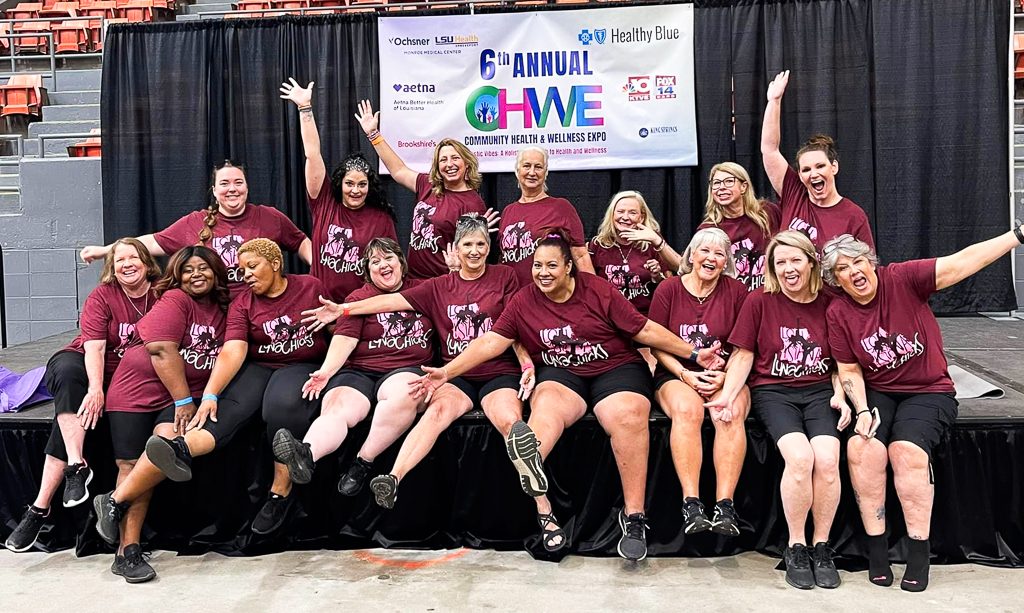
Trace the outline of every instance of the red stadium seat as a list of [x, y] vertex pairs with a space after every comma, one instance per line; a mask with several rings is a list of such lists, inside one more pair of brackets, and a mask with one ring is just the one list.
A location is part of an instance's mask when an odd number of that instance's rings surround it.
[[95, 137], [91, 137], [84, 141], [68, 146], [67, 150], [69, 157], [101, 157], [101, 147], [100, 128], [92, 128], [89, 133], [97, 135]]
[[[236, 6], [236, 10], [243, 11], [249, 11], [254, 10], [258, 11], [272, 8], [271, 4], [271, 0], [239, 0]], [[263, 13], [256, 12], [254, 13], [247, 13], [245, 17], [262, 17]], [[233, 15], [229, 15], [227, 16], [238, 18]]]
[[[168, 11], [163, 7], [159, 6], [152, 0], [133, 0], [123, 5], [118, 2], [116, 8], [119, 17], [126, 19], [129, 23], [162, 21]], [[166, 0], [162, 3], [166, 5]]]
[[[0, 36], [0, 46], [3, 50], [6, 55], [9, 51], [12, 39], [7, 37]], [[11, 23], [0, 23], [0, 34], [7, 34], [11, 32]]]
[[90, 44], [90, 36], [89, 22], [85, 21], [66, 21], [52, 26], [51, 30], [54, 34], [55, 45], [57, 53], [86, 53]]
[[43, 97], [42, 88], [42, 74], [22, 74], [11, 76], [6, 85], [0, 85], [0, 105], [2, 109], [0, 115], [4, 116], [17, 114], [41, 116], [41, 102]]
[[[370, 12], [376, 12], [381, 4], [389, 4], [387, 0], [350, 0], [349, 5], [351, 7], [346, 10], [347, 13]], [[361, 5], [379, 5], [377, 6], [359, 6]]]
[[79, 6], [77, 2], [57, 2], [50, 6], [45, 6], [38, 14], [39, 18], [52, 17], [58, 18], [69, 17], [74, 17], [78, 16], [78, 12]]
[[40, 3], [21, 3], [11, 9], [7, 13], [7, 17], [10, 19], [29, 19], [38, 18], [39, 12], [44, 6]]
[[1015, 61], [1014, 75], [1016, 79], [1024, 78], [1024, 34], [1014, 34], [1013, 38]]
[[289, 9], [310, 8], [310, 0], [271, 0], [273, 9]]
[[[20, 54], [29, 53], [36, 53], [43, 54], [48, 53], [48, 39], [41, 36], [23, 36], [13, 39], [16, 53]], [[23, 23], [15, 23], [14, 32], [36, 32], [49, 31], [51, 27], [49, 22], [27, 22]]]
[[99, 18], [112, 19], [117, 17], [116, 3], [112, 0], [96, 0], [93, 4], [88, 7], [82, 7], [80, 10], [82, 15]]

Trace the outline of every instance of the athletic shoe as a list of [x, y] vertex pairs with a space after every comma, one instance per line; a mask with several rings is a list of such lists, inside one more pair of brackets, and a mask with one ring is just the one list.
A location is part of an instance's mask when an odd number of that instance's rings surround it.
[[514, 423], [506, 440], [508, 454], [520, 476], [522, 488], [530, 497], [537, 497], [545, 494], [548, 489], [548, 482], [544, 471], [542, 458], [539, 452], [539, 443], [532, 429], [523, 421], [519, 420]]
[[733, 501], [730, 499], [724, 499], [719, 501], [715, 504], [713, 516], [711, 522], [711, 530], [716, 533], [729, 537], [734, 537], [740, 534], [738, 523], [738, 518]]
[[815, 584], [819, 587], [829, 589], [838, 588], [841, 584], [841, 579], [832, 559], [832, 551], [826, 542], [818, 542], [810, 553]]
[[338, 482], [338, 492], [346, 496], [355, 496], [364, 487], [367, 476], [372, 469], [372, 462], [369, 462], [357, 456], [353, 461], [347, 471]]
[[77, 463], [66, 466], [63, 471], [65, 483], [63, 502], [63, 507], [74, 507], [86, 501], [89, 497], [89, 493], [87, 488], [93, 477], [93, 472], [88, 466], [83, 463]]
[[374, 494], [376, 503], [383, 508], [390, 509], [394, 507], [397, 497], [397, 493], [398, 481], [396, 477], [390, 474], [378, 476], [371, 480], [370, 485], [370, 489]]
[[124, 547], [123, 555], [115, 555], [115, 559], [111, 567], [111, 572], [116, 575], [123, 576], [128, 583], [140, 583], [149, 581], [156, 577], [156, 572], [146, 560], [139, 544], [131, 544]]
[[621, 558], [637, 562], [643, 560], [647, 556], [646, 533], [646, 518], [643, 513], [637, 513], [626, 516], [623, 510], [619, 515], [619, 520], [622, 536], [618, 542], [617, 551]]
[[18, 525], [5, 542], [5, 546], [8, 550], [19, 553], [27, 551], [35, 545], [42, 527], [49, 514], [49, 509], [39, 509], [30, 504]]
[[693, 534], [705, 531], [712, 528], [712, 524], [706, 517], [703, 505], [699, 499], [694, 497], [684, 498], [684, 505], [682, 509], [684, 520], [684, 534]]
[[119, 540], [119, 523], [129, 507], [129, 503], [116, 503], [113, 498], [113, 490], [109, 493], [95, 496], [92, 503], [97, 517], [96, 529], [99, 534], [108, 544], [113, 545], [117, 544]]
[[784, 554], [784, 558], [786, 566], [786, 582], [799, 589], [812, 589], [815, 585], [815, 580], [813, 572], [811, 568], [811, 562], [808, 549], [804, 544], [797, 544], [786, 549]]
[[309, 445], [296, 439], [289, 430], [281, 428], [277, 431], [274, 437], [272, 446], [274, 455], [277, 461], [287, 466], [292, 482], [298, 484], [308, 484], [311, 480], [315, 465]]
[[185, 482], [191, 480], [192, 476], [191, 464], [192, 460], [192, 455], [183, 437], [178, 437], [170, 439], [161, 436], [153, 435], [147, 441], [145, 449], [149, 460], [155, 466], [169, 479], [176, 482]]
[[252, 524], [251, 529], [257, 535], [268, 535], [280, 528], [287, 519], [294, 505], [294, 496], [284, 497], [271, 492]]

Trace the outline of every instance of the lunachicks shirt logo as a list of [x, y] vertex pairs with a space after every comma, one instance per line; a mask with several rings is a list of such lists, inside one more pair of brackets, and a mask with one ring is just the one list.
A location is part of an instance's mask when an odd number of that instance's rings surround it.
[[505, 228], [502, 234], [501, 241], [502, 256], [504, 262], [520, 262], [533, 254], [535, 250], [535, 243], [530, 230], [525, 227], [525, 222], [520, 221]]
[[861, 340], [861, 346], [872, 357], [873, 363], [868, 367], [875, 372], [883, 368], [895, 369], [915, 357], [924, 353], [924, 346], [919, 340], [919, 335], [915, 333], [913, 343], [900, 333], [892, 335], [879, 326], [878, 331]]
[[437, 208], [421, 201], [416, 204], [414, 211], [410, 244], [410, 248], [416, 250], [429, 250], [433, 253], [438, 253], [438, 242], [441, 237], [432, 221]]
[[447, 314], [452, 324], [452, 331], [446, 339], [447, 351], [452, 355], [458, 354], [464, 351], [472, 341], [489, 331], [493, 324], [492, 318], [485, 312], [481, 311], [477, 302], [465, 304], [447, 305]]
[[808, 375], [820, 375], [828, 371], [828, 358], [822, 358], [822, 348], [820, 344], [812, 339], [808, 329], [799, 327], [799, 321], [796, 327], [792, 328], [783, 326], [778, 330], [783, 344], [782, 351], [775, 355], [771, 367], [771, 375], [777, 377], [799, 378]]
[[216, 337], [216, 331], [214, 327], [194, 323], [189, 327], [190, 341], [188, 347], [180, 348], [179, 353], [187, 364], [191, 365], [198, 370], [212, 370], [222, 346], [222, 341]]
[[421, 314], [407, 311], [396, 311], [376, 314], [376, 321], [382, 327], [383, 332], [380, 338], [369, 341], [367, 349], [389, 348], [399, 350], [415, 345], [427, 348], [432, 330], [427, 330], [424, 325]]
[[575, 336], [571, 323], [557, 328], [540, 329], [539, 333], [542, 344], [548, 348], [542, 352], [542, 359], [545, 364], [550, 366], [565, 367], [579, 366], [600, 359], [606, 359], [610, 356], [600, 343], [595, 345], [584, 339], [580, 339]]
[[352, 228], [341, 227], [334, 224], [329, 224], [326, 239], [321, 249], [320, 258], [320, 264], [336, 273], [343, 273], [352, 272], [359, 275], [363, 274], [363, 268], [359, 245], [354, 239], [354, 233]]
[[271, 339], [270, 343], [258, 346], [258, 354], [271, 354], [286, 355], [305, 347], [313, 347], [315, 340], [306, 327], [300, 323], [294, 323], [287, 314], [264, 323], [262, 325], [263, 332]]

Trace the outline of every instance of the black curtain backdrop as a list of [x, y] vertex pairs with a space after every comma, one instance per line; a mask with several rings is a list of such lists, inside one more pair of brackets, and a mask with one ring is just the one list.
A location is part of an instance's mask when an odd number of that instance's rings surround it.
[[[838, 141], [840, 160], [839, 190], [867, 211], [883, 263], [943, 255], [1005, 231], [1009, 226], [1007, 67], [1008, 10], [1003, 0], [720, 0], [695, 3], [695, 63], [699, 166], [553, 173], [549, 180], [551, 194], [569, 198], [578, 208], [588, 233], [594, 233], [612, 192], [637, 188], [646, 195], [669, 240], [681, 250], [702, 218], [708, 170], [718, 161], [735, 160], [750, 170], [759, 196], [775, 197], [761, 166], [759, 143], [767, 82], [783, 68], [793, 71], [783, 105], [782, 151], [791, 162], [802, 141], [815, 132], [827, 132]], [[207, 205], [212, 167], [227, 157], [246, 165], [252, 202], [276, 205], [305, 230], [311, 229], [304, 194], [302, 149], [294, 106], [278, 98], [278, 85], [289, 76], [317, 83], [313, 104], [329, 169], [352, 150], [376, 157], [353, 117], [358, 99], [375, 99], [378, 88], [376, 15], [357, 14], [268, 20], [228, 20], [111, 26], [106, 43], [102, 96], [104, 221], [106, 240], [159, 230], [189, 211]], [[935, 296], [932, 305], [940, 313], [1010, 310], [1016, 306], [1009, 256], [974, 277]], [[499, 209], [519, 196], [511, 171], [486, 177], [481, 193], [488, 204]], [[390, 181], [389, 193], [399, 213], [399, 236], [408, 236], [414, 196]]]

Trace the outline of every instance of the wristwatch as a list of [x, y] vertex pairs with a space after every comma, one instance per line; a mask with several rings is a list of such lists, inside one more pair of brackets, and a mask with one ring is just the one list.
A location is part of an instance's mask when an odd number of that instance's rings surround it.
[[694, 348], [691, 352], [689, 359], [694, 362], [696, 362], [698, 358], [699, 354], [698, 349]]

